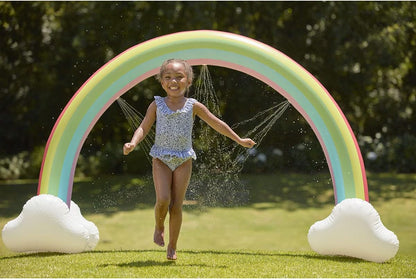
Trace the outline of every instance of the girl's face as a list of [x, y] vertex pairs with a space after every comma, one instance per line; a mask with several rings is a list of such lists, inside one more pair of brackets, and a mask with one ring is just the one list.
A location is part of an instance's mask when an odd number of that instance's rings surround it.
[[168, 64], [164, 72], [161, 77], [161, 83], [163, 88], [166, 92], [168, 96], [174, 97], [183, 96], [190, 85], [190, 81], [188, 81], [188, 78], [185, 72], [185, 68], [183, 64], [177, 62], [173, 62]]

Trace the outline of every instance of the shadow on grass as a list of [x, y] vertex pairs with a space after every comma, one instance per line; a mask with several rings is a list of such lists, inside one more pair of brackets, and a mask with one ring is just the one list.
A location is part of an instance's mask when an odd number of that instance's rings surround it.
[[370, 202], [377, 201], [387, 201], [393, 199], [401, 198], [406, 199], [416, 199], [416, 174], [393, 174], [385, 173], [377, 174], [367, 173], [368, 177], [368, 185]]
[[43, 258], [59, 256], [63, 256], [72, 255], [70, 254], [54, 252], [40, 252], [38, 253], [23, 253], [11, 256], [2, 257], [1, 256], [0, 261], [10, 259], [15, 259], [36, 258]]
[[[180, 250], [179, 254], [187, 254], [205, 256], [210, 257], [214, 255], [227, 255], [239, 257], [251, 256], [274, 257], [278, 258], [289, 257], [311, 259], [317, 259], [337, 262], [354, 263], [367, 262], [367, 261], [355, 258], [343, 256], [331, 256], [321, 255], [311, 252], [297, 252], [289, 253], [291, 252], [267, 251], [233, 251], [221, 250], [223, 251], [215, 250]], [[165, 266], [174, 265], [176, 261], [158, 261], [145, 259], [140, 261], [135, 261], [127, 263], [111, 263], [99, 265], [99, 267], [117, 266], [120, 267], [133, 267], [156, 266]], [[165, 251], [150, 249], [148, 250], [98, 250], [81, 253], [78, 255], [85, 255], [87, 258], [89, 254], [111, 254], [122, 253], [131, 254], [156, 253], [161, 254], [161, 260], [165, 255]], [[70, 256], [73, 254], [58, 253], [54, 253], [42, 253], [22, 254], [0, 258], [0, 261], [9, 259], [40, 258], [57, 256], [60, 257]], [[206, 264], [196, 264], [192, 263], [187, 266], [210, 267], [214, 267]], [[214, 266], [217, 267], [226, 268], [226, 266]]]
[[143, 261], [136, 261], [128, 263], [108, 264], [98, 265], [98, 267], [107, 267], [111, 266], [122, 267], [139, 267], [158, 266], [168, 266], [176, 264], [174, 263], [176, 262], [168, 261], [163, 261], [165, 262], [150, 260], [145, 260]]
[[29, 199], [37, 194], [37, 181], [32, 181], [34, 182], [29, 182], [13, 184], [0, 184], [0, 217], [10, 217], [16, 215], [20, 213], [24, 205]]
[[334, 204], [334, 197], [331, 178], [329, 173], [304, 174], [298, 173], [285, 173], [287, 174], [259, 175], [244, 176], [243, 179], [247, 186], [250, 193], [250, 205], [256, 204], [256, 209], [261, 210], [266, 210], [272, 208], [282, 208], [290, 211], [299, 209], [312, 207], [317, 208], [330, 204]]
[[363, 260], [349, 257], [341, 256], [327, 256], [316, 254], [310, 254], [310, 252], [305, 252], [305, 254], [298, 252], [291, 253], [283, 252], [269, 252], [265, 251], [260, 252], [252, 251], [216, 251], [218, 250], [211, 251], [207, 250], [195, 251], [186, 250], [179, 252], [185, 254], [204, 254], [211, 255], [209, 254], [220, 255], [225, 255], [248, 256], [254, 256], [277, 257], [300, 257], [310, 259], [321, 259], [334, 261], [341, 262], [363, 262]]
[[[249, 199], [242, 206], [252, 206], [258, 210], [266, 210], [272, 208], [281, 208], [287, 210], [294, 210], [306, 208], [318, 208], [334, 203], [334, 195], [332, 183], [329, 173], [308, 174], [292, 173], [276, 174], [248, 175], [242, 175], [241, 180], [249, 191]], [[84, 215], [97, 213], [110, 215], [117, 212], [144, 208], [153, 208], [155, 200], [155, 193], [151, 177], [116, 176], [92, 178], [87, 180], [74, 182], [72, 200], [76, 202]], [[407, 198], [411, 199], [416, 197], [416, 174], [375, 174], [367, 173], [368, 178], [370, 202], [377, 201], [386, 201], [397, 198]], [[7, 218], [19, 214], [26, 201], [37, 194], [37, 180], [30, 183], [18, 183], [0, 184], [0, 216]], [[206, 210], [201, 204], [184, 205], [184, 210], [197, 213]]]
[[101, 177], [93, 178], [89, 181], [79, 182], [74, 185], [72, 199], [81, 209], [83, 214], [97, 213], [110, 215], [120, 211], [125, 211], [137, 209], [153, 208], [155, 201], [155, 192], [152, 179], [150, 176], [143, 176], [139, 177], [129, 176], [111, 176], [107, 177]]
[[173, 266], [180, 267], [187, 266], [191, 267], [208, 268], [227, 268], [227, 266], [221, 265], [209, 265], [201, 263], [202, 264], [189, 263], [191, 264], [184, 264], [183, 262], [179, 263], [176, 261], [166, 261], [144, 260], [142, 261], [134, 261], [129, 263], [107, 264], [100, 265], [97, 267], [106, 267], [110, 266], [123, 267], [139, 267], [160, 266]]
[[[113, 176], [104, 177], [90, 178], [75, 182], [73, 186], [72, 199], [80, 208], [83, 215], [96, 213], [105, 214], [112, 214], [121, 211], [133, 210], [139, 208], [148, 208], [153, 207], [155, 199], [155, 195], [151, 177]], [[25, 183], [12, 183], [14, 182], [0, 184], [0, 216], [8, 218], [20, 213], [25, 203], [31, 198], [37, 194], [37, 181]]]

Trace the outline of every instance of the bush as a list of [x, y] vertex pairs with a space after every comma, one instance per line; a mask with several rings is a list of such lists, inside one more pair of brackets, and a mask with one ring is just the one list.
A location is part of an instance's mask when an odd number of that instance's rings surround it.
[[0, 175], [1, 179], [7, 180], [23, 178], [25, 175], [30, 165], [28, 158], [29, 157], [29, 153], [25, 151], [9, 157], [2, 158], [0, 161]]
[[149, 172], [151, 165], [144, 152], [138, 146], [137, 150], [132, 153], [128, 156], [123, 156], [121, 147], [119, 143], [116, 144], [112, 143], [108, 143], [100, 150], [94, 151], [86, 150], [79, 155], [75, 176], [80, 177], [84, 177], [97, 176], [105, 174], [119, 174], [123, 173], [136, 174], [145, 174]]
[[[264, 173], [285, 170], [302, 172], [323, 171], [327, 166], [321, 147], [314, 143], [297, 144], [284, 149], [272, 147], [252, 148], [242, 170], [245, 173]], [[387, 172], [410, 173], [416, 172], [416, 163], [414, 159], [416, 152], [416, 135], [406, 134], [393, 138], [384, 137], [378, 133], [373, 137], [361, 135], [358, 139], [366, 169], [375, 172]], [[98, 176], [105, 174], [116, 174], [123, 173], [144, 175], [151, 172], [151, 164], [144, 151], [139, 149], [128, 156], [123, 155], [119, 144], [108, 143], [100, 150], [95, 151], [85, 150], [79, 155], [75, 176], [80, 177]], [[35, 148], [32, 152], [24, 151], [14, 155], [0, 158], [0, 179], [2, 180], [38, 178], [44, 153], [44, 146]], [[211, 164], [218, 165], [225, 169], [230, 168], [221, 165], [222, 159], [208, 158]], [[204, 165], [202, 152], [196, 163]]]
[[139, 146], [138, 150], [135, 151], [127, 156], [124, 156], [122, 161], [123, 165], [123, 171], [124, 173], [133, 174], [146, 174], [151, 172], [151, 158], [146, 156], [146, 153]]
[[37, 178], [40, 172], [41, 165], [44, 151], [44, 147], [36, 147], [32, 152], [24, 151], [14, 155], [1, 158], [0, 161], [0, 179], [3, 180], [22, 179], [26, 179]]
[[416, 136], [409, 134], [404, 134], [394, 138], [385, 138], [379, 133], [377, 133], [374, 138], [367, 136], [362, 136], [359, 138], [359, 142], [361, 150], [365, 163], [367, 169], [376, 172], [386, 171], [404, 173], [411, 173], [416, 172], [416, 162], [414, 159], [416, 152]]
[[405, 134], [401, 136], [393, 139], [388, 143], [387, 159], [389, 163], [389, 168], [401, 173], [412, 173], [416, 172], [416, 161], [414, 160], [416, 153], [416, 136], [408, 134]]

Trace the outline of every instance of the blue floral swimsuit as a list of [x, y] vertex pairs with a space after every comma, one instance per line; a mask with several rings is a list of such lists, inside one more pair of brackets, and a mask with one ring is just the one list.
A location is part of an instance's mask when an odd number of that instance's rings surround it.
[[196, 100], [192, 98], [187, 98], [183, 108], [173, 112], [167, 105], [164, 98], [158, 96], [154, 96], [157, 108], [156, 115], [156, 129], [155, 142], [150, 151], [150, 156], [160, 159], [164, 163], [173, 171], [179, 166], [191, 158], [196, 159], [196, 155], [192, 145], [192, 130], [194, 118], [193, 117], [193, 106]]

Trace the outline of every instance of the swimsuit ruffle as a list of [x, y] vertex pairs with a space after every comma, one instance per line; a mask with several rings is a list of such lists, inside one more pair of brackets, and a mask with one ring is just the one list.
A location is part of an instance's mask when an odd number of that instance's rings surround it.
[[164, 97], [158, 96], [154, 96], [155, 101], [157, 105], [157, 106], [164, 115], [168, 115], [186, 112], [193, 109], [193, 105], [196, 101], [195, 99], [191, 98], [187, 98], [187, 99], [183, 107], [182, 108], [175, 111], [171, 110], [167, 105], [164, 99]]
[[160, 147], [154, 145], [151, 149], [149, 154], [154, 158], [165, 159], [170, 157], [174, 157], [183, 159], [187, 159], [191, 158], [196, 159], [196, 155], [195, 151], [191, 148], [190, 150], [184, 151], [175, 151], [173, 150]]

